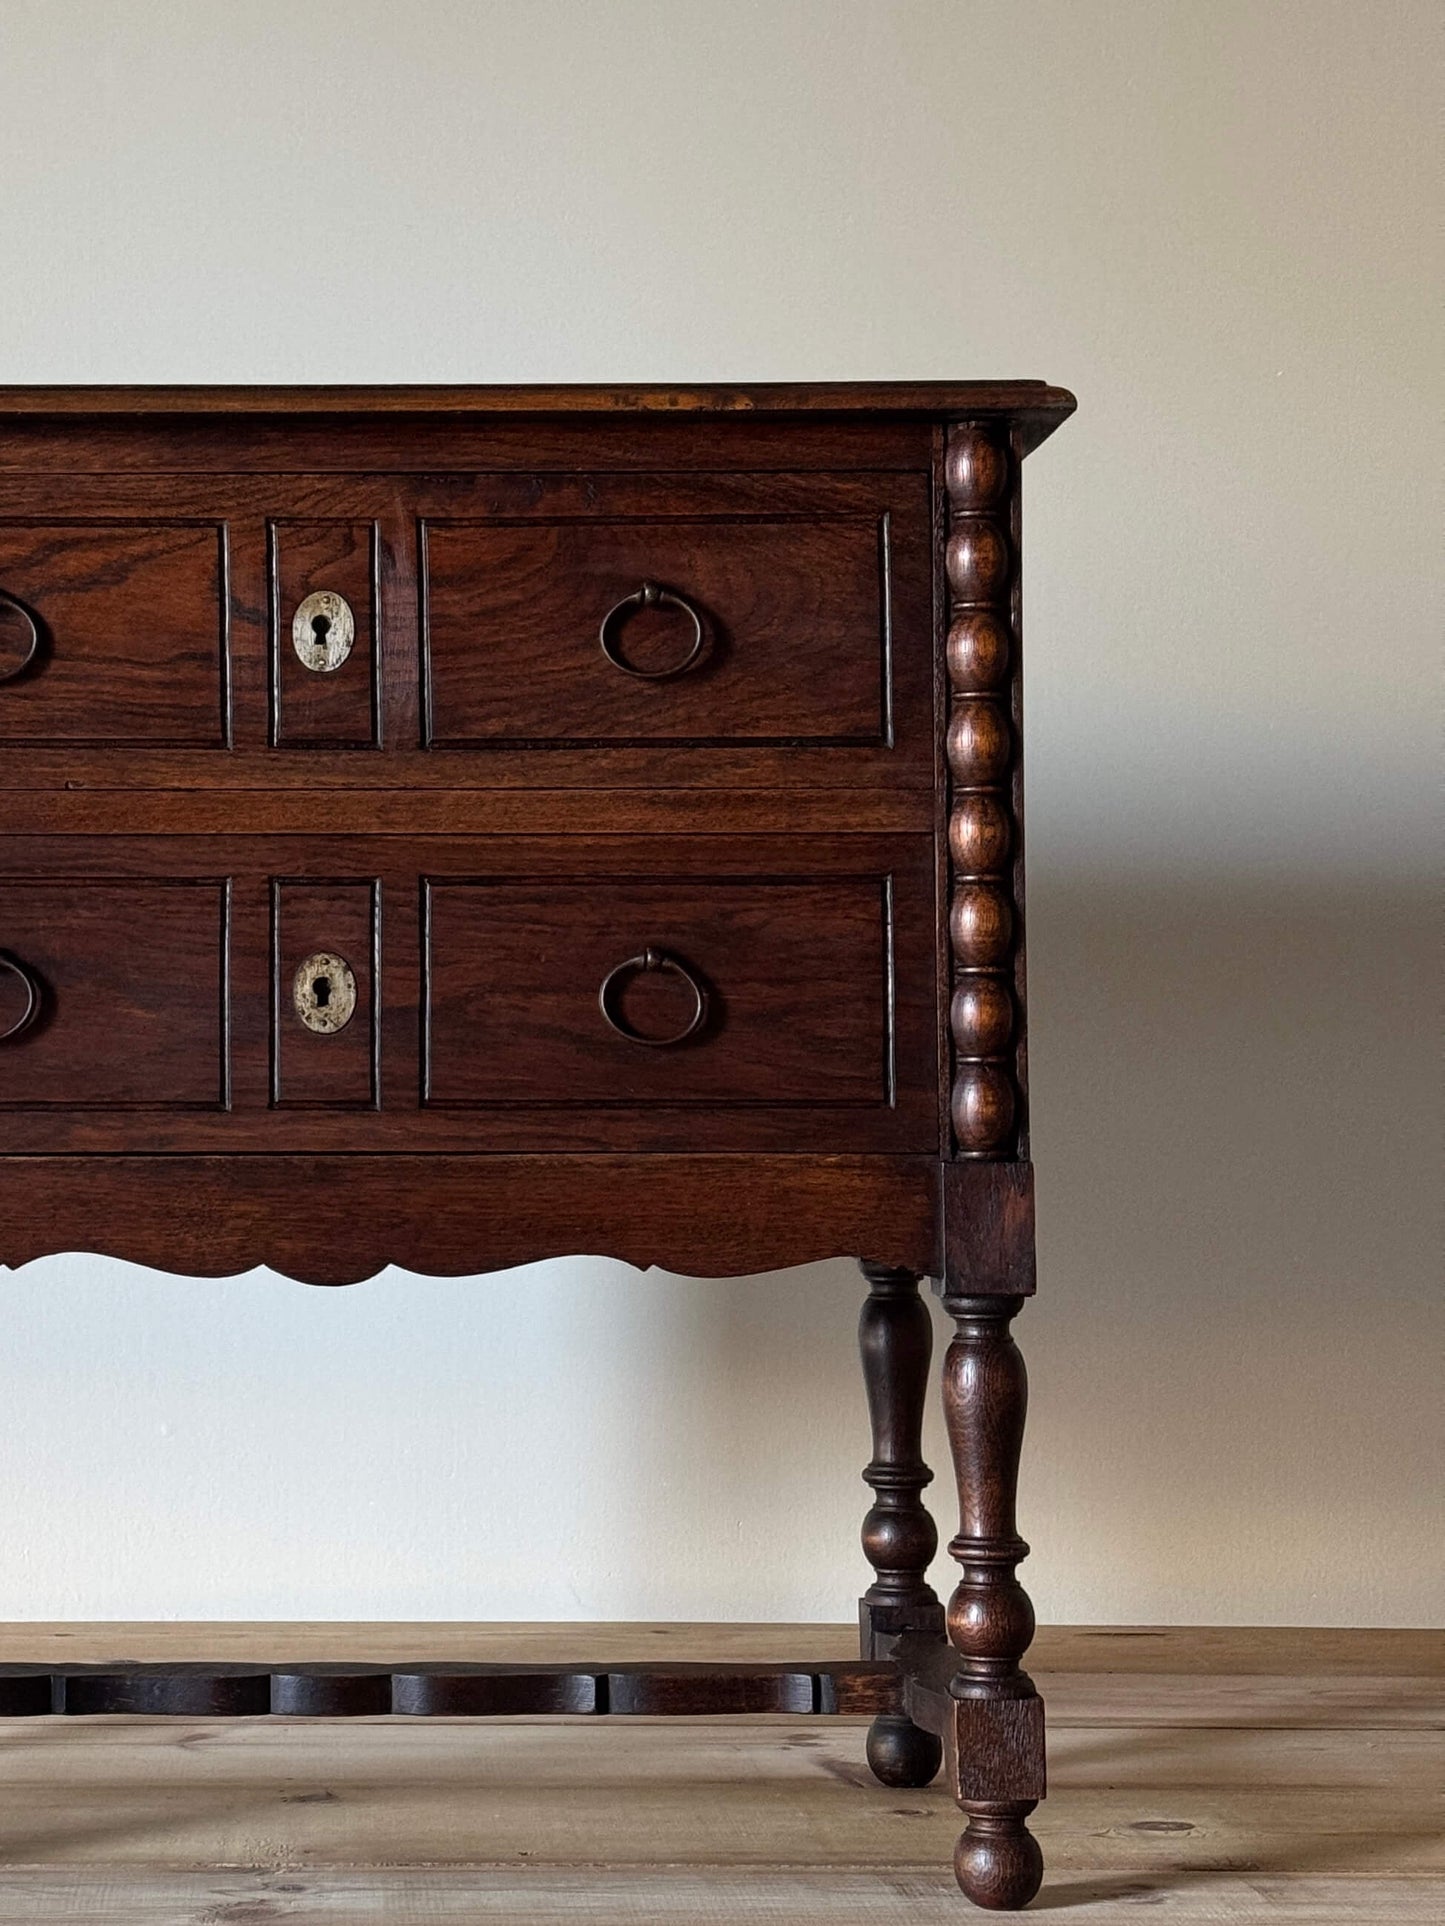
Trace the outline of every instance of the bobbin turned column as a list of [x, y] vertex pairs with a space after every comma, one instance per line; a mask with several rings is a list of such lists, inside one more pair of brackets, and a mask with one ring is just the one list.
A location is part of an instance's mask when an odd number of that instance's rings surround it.
[[948, 940], [951, 968], [950, 1159], [944, 1167], [943, 1304], [957, 1322], [943, 1373], [944, 1408], [959, 1495], [960, 1527], [948, 1549], [963, 1569], [946, 1617], [957, 1664], [949, 1689], [946, 1744], [952, 1788], [969, 1821], [954, 1855], [963, 1893], [980, 1906], [1009, 1910], [1027, 1905], [1042, 1883], [1042, 1856], [1024, 1821], [1045, 1792], [1043, 1705], [1020, 1663], [1035, 1629], [1032, 1608], [1014, 1572], [1029, 1549], [1016, 1531], [1015, 1496], [1026, 1405], [1026, 1375], [1009, 1324], [1034, 1286], [1032, 1174], [1026, 1147], [1022, 900], [1017, 461], [1015, 449], [989, 424], [959, 423], [949, 431], [943, 458], [948, 520], [944, 561], [948, 596]]
[[[872, 1432], [872, 1457], [862, 1476], [875, 1495], [862, 1527], [862, 1545], [876, 1578], [860, 1601], [861, 1651], [865, 1660], [888, 1657], [898, 1637], [915, 1632], [943, 1636], [944, 1608], [926, 1578], [939, 1537], [921, 1495], [933, 1475], [922, 1456], [922, 1429], [932, 1351], [932, 1319], [919, 1291], [918, 1273], [862, 1261], [859, 1266], [870, 1288], [859, 1320], [859, 1343]], [[933, 1780], [942, 1762], [942, 1741], [900, 1712], [878, 1714], [870, 1728], [865, 1749], [870, 1769], [883, 1784], [918, 1788]]]

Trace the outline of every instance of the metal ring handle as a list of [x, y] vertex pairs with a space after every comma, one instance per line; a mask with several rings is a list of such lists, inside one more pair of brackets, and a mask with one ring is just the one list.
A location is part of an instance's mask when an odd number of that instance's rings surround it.
[[0, 683], [8, 682], [20, 676], [29, 668], [36, 657], [40, 644], [39, 627], [29, 612], [17, 599], [0, 588], [0, 616], [7, 609], [15, 611], [29, 631], [29, 645], [21, 660], [13, 667], [0, 670]]
[[[616, 603], [602, 619], [599, 631], [599, 641], [604, 656], [614, 667], [638, 679], [663, 680], [679, 676], [694, 666], [703, 652], [705, 637], [702, 617], [693, 604], [680, 594], [650, 582], [644, 582], [638, 590]], [[639, 668], [630, 663], [620, 654], [613, 631], [627, 611], [638, 608], [669, 606], [685, 611], [693, 626], [693, 640], [688, 652], [679, 662], [667, 668], [650, 670]]]
[[[610, 971], [601, 984], [598, 995], [599, 1009], [610, 1027], [628, 1041], [650, 1047], [668, 1047], [680, 1044], [695, 1034], [705, 1022], [708, 1010], [708, 995], [702, 984], [683, 963], [665, 952], [649, 946], [643, 952], [620, 963]], [[693, 1014], [685, 1027], [671, 1036], [655, 1037], [645, 1035], [626, 1023], [613, 1003], [622, 979], [634, 972], [655, 972], [668, 971], [680, 976], [692, 991], [694, 1002]]]
[[27, 1001], [25, 1010], [16, 1022], [7, 1029], [0, 1032], [0, 1043], [15, 1040], [33, 1025], [40, 1012], [42, 1001], [41, 986], [32, 973], [15, 958], [0, 950], [0, 969], [17, 977], [25, 988]]

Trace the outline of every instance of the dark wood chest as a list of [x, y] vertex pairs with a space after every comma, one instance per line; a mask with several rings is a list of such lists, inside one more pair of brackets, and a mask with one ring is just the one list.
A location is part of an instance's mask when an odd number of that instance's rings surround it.
[[[972, 1785], [959, 1748], [1014, 1761], [973, 1785], [974, 1857], [1017, 1863], [1042, 1751], [1024, 1681], [1011, 1488], [1023, 1402], [1007, 1320], [1034, 1288], [1023, 933], [1018, 481], [1023, 458], [1074, 406], [1063, 391], [1028, 382], [734, 389], [0, 390], [0, 1262], [78, 1248], [206, 1276], [266, 1263], [312, 1283], [349, 1283], [388, 1264], [466, 1274], [576, 1251], [718, 1277], [846, 1253], [866, 1260], [876, 1508], [864, 1659], [905, 1679], [898, 1641], [929, 1643], [912, 1710], [890, 1701], [893, 1736], [931, 1729], [951, 1747], [960, 1797]], [[917, 1279], [936, 1279], [961, 1332], [945, 1378], [965, 1509], [952, 1649], [920, 1568]]]

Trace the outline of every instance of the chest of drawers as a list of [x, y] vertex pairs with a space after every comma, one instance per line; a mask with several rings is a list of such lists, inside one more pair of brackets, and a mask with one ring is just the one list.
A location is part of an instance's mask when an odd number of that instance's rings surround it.
[[[1034, 1287], [1022, 923], [1019, 467], [1074, 404], [1063, 391], [1024, 382], [734, 389], [0, 390], [0, 1263], [76, 1248], [207, 1276], [267, 1263], [308, 1282], [343, 1284], [388, 1264], [466, 1274], [577, 1251], [719, 1277], [849, 1253], [864, 1261], [863, 1356], [874, 1435], [861, 1664], [806, 1677], [811, 1706], [874, 1710], [869, 1759], [887, 1784], [919, 1784], [947, 1765], [967, 1817], [958, 1878], [982, 1904], [1021, 1905], [1038, 1886], [1038, 1853], [1023, 1821], [1043, 1791], [1042, 1707], [1019, 1663], [1032, 1631], [1013, 1504], [1025, 1389], [1009, 1321]], [[227, 1684], [122, 1675], [0, 1679], [0, 1709], [357, 1710], [338, 1685], [279, 1669]], [[930, 1346], [923, 1277], [958, 1322], [943, 1387], [959, 1489], [961, 1581], [946, 1615], [925, 1577], [935, 1547], [919, 1441]], [[796, 1709], [802, 1673], [602, 1686], [571, 1672], [572, 1709]], [[482, 1667], [452, 1694], [399, 1673], [357, 1688], [367, 1710], [519, 1710]]]

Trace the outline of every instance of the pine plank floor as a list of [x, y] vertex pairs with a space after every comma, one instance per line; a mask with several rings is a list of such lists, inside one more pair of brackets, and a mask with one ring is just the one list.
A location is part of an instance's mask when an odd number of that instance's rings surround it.
[[[948, 1872], [958, 1815], [939, 1789], [894, 1794], [874, 1784], [862, 1761], [863, 1724], [842, 1719], [576, 1720], [145, 1721], [109, 1718], [0, 1721], [0, 1921], [5, 1926], [451, 1926], [460, 1922], [616, 1922], [618, 1926], [954, 1926], [971, 1917]], [[1035, 1819], [1050, 1871], [1034, 1911], [1087, 1926], [1136, 1921], [1362, 1926], [1445, 1922], [1445, 1633], [1045, 1627], [1029, 1660], [1051, 1711], [1051, 1795]], [[189, 1659], [506, 1659], [521, 1662], [850, 1657], [852, 1628], [823, 1626], [111, 1625], [0, 1625], [0, 1663]]]

